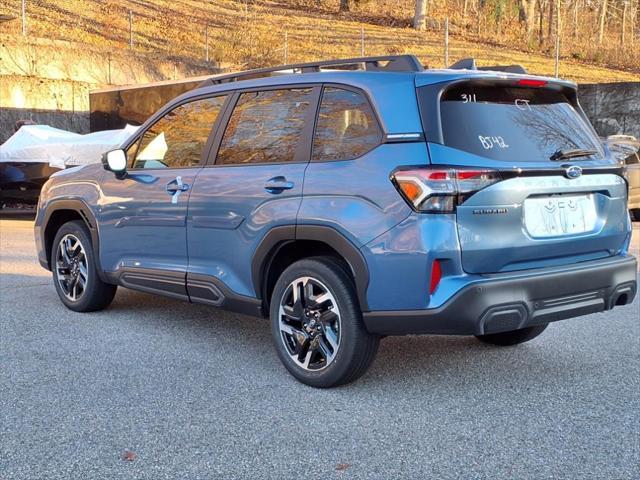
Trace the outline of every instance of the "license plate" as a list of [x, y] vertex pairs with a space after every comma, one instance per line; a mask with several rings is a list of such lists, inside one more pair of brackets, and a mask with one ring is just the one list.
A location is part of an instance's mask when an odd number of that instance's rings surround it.
[[584, 195], [540, 197], [525, 199], [524, 204], [524, 212], [525, 226], [529, 234], [533, 237], [553, 237], [591, 232], [595, 229], [597, 221], [595, 198], [593, 194], [584, 194]]

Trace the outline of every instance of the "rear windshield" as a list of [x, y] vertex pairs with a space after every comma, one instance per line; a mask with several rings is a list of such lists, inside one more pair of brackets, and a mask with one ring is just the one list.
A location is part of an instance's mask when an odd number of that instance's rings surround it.
[[574, 149], [596, 150], [598, 158], [603, 155], [598, 141], [589, 127], [562, 92], [542, 88], [477, 85], [473, 83], [463, 83], [450, 88], [442, 95], [440, 109], [441, 121], [445, 145], [496, 160], [513, 161], [547, 161], [557, 150]]

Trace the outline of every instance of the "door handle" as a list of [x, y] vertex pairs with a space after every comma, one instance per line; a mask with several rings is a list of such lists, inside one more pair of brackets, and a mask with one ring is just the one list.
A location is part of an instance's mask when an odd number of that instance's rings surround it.
[[293, 189], [294, 183], [289, 181], [283, 176], [277, 176], [272, 178], [267, 181], [264, 187], [267, 192], [275, 194], [280, 193], [285, 190]]
[[166, 185], [166, 190], [171, 196], [171, 204], [177, 204], [181, 193], [189, 189], [189, 185], [182, 182], [182, 177], [178, 176]]
[[175, 194], [177, 192], [181, 192], [189, 190], [189, 184], [183, 183], [180, 175], [166, 185], [166, 191], [171, 194]]

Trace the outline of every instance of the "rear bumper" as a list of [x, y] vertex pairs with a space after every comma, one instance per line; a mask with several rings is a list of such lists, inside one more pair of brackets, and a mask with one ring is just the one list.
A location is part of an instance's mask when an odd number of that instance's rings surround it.
[[607, 310], [617, 306], [632, 303], [637, 291], [637, 262], [633, 256], [627, 255], [567, 266], [491, 275], [462, 289], [439, 308], [422, 310], [376, 311], [363, 313], [365, 325], [370, 332], [383, 335], [434, 334], [478, 335], [512, 330]]

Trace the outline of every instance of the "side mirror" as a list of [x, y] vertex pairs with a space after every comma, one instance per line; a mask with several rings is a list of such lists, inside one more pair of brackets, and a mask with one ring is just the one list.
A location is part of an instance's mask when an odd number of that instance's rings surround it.
[[111, 171], [115, 173], [117, 177], [121, 177], [125, 174], [126, 170], [127, 162], [127, 158], [125, 153], [122, 149], [118, 149], [107, 152], [103, 155], [102, 162], [105, 170]]
[[619, 161], [628, 164], [637, 164], [639, 160], [640, 145], [640, 141], [633, 136], [629, 135], [612, 135], [607, 137], [606, 142], [614, 158]]

